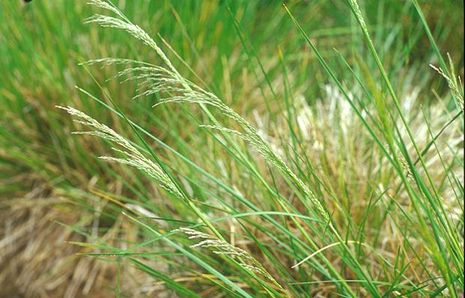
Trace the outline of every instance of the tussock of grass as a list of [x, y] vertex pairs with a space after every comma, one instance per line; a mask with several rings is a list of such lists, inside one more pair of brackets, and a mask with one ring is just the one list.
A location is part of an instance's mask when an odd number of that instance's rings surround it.
[[[58, 102], [58, 108], [68, 113], [76, 124], [72, 127], [60, 110], [38, 116], [54, 133], [51, 148], [63, 148], [54, 157], [31, 150], [3, 128], [0, 156], [6, 161], [24, 160], [23, 165], [48, 191], [39, 191], [25, 201], [40, 198], [48, 207], [21, 206], [19, 199], [7, 200], [3, 210], [15, 210], [0, 233], [0, 264], [7, 264], [0, 277], [6, 283], [8, 274], [19, 269], [21, 282], [36, 281], [27, 287], [26, 295], [47, 295], [52, 289], [70, 298], [115, 284], [115, 296], [177, 295], [182, 297], [211, 296], [269, 297], [358, 296], [459, 296], [464, 293], [463, 216], [463, 87], [450, 56], [448, 66], [416, 0], [398, 9], [419, 20], [412, 28], [424, 30], [433, 48], [427, 61], [404, 62], [412, 46], [402, 45], [400, 29], [385, 32], [386, 28], [373, 28], [366, 12], [371, 6], [355, 0], [327, 11], [352, 11], [351, 46], [340, 52], [328, 51], [316, 33], [307, 30], [297, 3], [277, 8], [280, 13], [263, 29], [264, 34], [287, 24], [297, 46], [276, 55], [260, 55], [237, 18], [250, 13], [232, 3], [219, 7], [231, 18], [230, 24], [221, 19], [231, 40], [236, 35], [245, 53], [229, 52], [213, 41], [210, 46], [221, 53], [221, 72], [212, 61], [201, 57], [173, 3], [164, 8], [172, 13], [180, 26], [180, 36], [154, 38], [110, 1], [92, 0], [89, 6], [102, 12], [86, 19], [86, 26], [111, 28], [116, 37], [122, 30], [126, 37], [118, 37], [115, 44], [127, 42], [130, 36], [144, 46], [134, 58], [129, 51], [111, 58], [103, 49], [103, 56], [81, 64], [95, 89], [78, 88], [74, 100]], [[42, 253], [48, 249], [47, 237], [32, 238], [26, 230], [29, 226], [42, 227], [53, 225], [52, 237], [60, 237], [53, 258]], [[42, 279], [15, 260], [2, 261], [15, 254], [27, 258], [33, 267], [41, 266], [51, 273]], [[12, 110], [7, 113], [10, 127], [28, 127], [14, 118]], [[242, 56], [248, 64], [241, 73], [232, 71]], [[23, 136], [30, 135], [35, 144], [42, 144], [36, 131], [26, 129]], [[178, 47], [169, 42], [186, 41], [189, 49], [177, 53]], [[6, 95], [2, 108], [9, 107], [10, 96], [0, 84], [0, 93]], [[314, 73], [298, 67], [300, 63], [312, 66]], [[381, 0], [376, 12], [389, 11]], [[80, 211], [68, 217], [59, 209]], [[5, 166], [8, 171], [22, 173], [17, 167]], [[186, 53], [194, 53], [196, 59], [184, 60]], [[17, 238], [25, 248], [10, 244]], [[95, 66], [104, 66], [94, 78]], [[330, 33], [331, 40], [338, 40], [336, 31]], [[419, 37], [415, 35], [408, 41], [414, 44]], [[210, 3], [200, 7], [211, 12]], [[18, 190], [5, 188], [5, 193], [14, 193]], [[20, 157], [23, 146], [28, 158]], [[381, 42], [387, 37], [395, 44]], [[303, 44], [312, 51], [301, 50]]]

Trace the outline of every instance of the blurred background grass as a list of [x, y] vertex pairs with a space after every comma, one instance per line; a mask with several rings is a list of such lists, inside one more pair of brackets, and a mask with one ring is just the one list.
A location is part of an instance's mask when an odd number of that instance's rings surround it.
[[[95, 195], [95, 190], [127, 197], [135, 196], [147, 204], [154, 204], [151, 199], [156, 193], [148, 179], [134, 175], [132, 170], [97, 162], [95, 157], [104, 154], [106, 147], [100, 140], [69, 137], [73, 129], [69, 120], [55, 105], [73, 105], [124, 133], [126, 125], [122, 120], [78, 91], [75, 85], [102, 99], [109, 93], [122, 109], [143, 127], [182, 153], [189, 150], [185, 143], [201, 145], [202, 141], [191, 136], [198, 132], [189, 115], [161, 109], [151, 109], [152, 101], [131, 99], [136, 93], [137, 85], [131, 82], [122, 84], [116, 80], [105, 81], [114, 75], [117, 67], [81, 66], [80, 62], [103, 57], [124, 57], [158, 63], [155, 54], [123, 33], [83, 24], [83, 20], [94, 13], [93, 8], [80, 1], [63, 0], [45, 1], [36, 0], [26, 6], [20, 1], [0, 1], [0, 215], [2, 222], [0, 248], [0, 283], [6, 291], [17, 292], [21, 284], [28, 284], [24, 290], [27, 295], [81, 295], [77, 288], [106, 294], [113, 285], [114, 276], [103, 276], [98, 288], [92, 286], [82, 272], [76, 273], [76, 268], [94, 268], [74, 254], [78, 249], [62, 241], [87, 241], [96, 235], [79, 232], [95, 225], [95, 210], [102, 207]], [[279, 99], [302, 96], [312, 105], [323, 97], [328, 79], [282, 7], [281, 1], [147, 1], [121, 1], [117, 4], [130, 19], [154, 36], [161, 35], [185, 61], [186, 65], [178, 61], [177, 67], [190, 74], [187, 64], [201, 77], [207, 87], [247, 118], [254, 119], [254, 112], [265, 114], [271, 120], [264, 125], [273, 125], [282, 107]], [[447, 84], [428, 68], [429, 63], [438, 64], [412, 4], [408, 1], [386, 0], [382, 1], [362, 1], [362, 6], [386, 68], [396, 88], [406, 94], [415, 89], [427, 93], [421, 100], [434, 101], [430, 91], [434, 90], [439, 96], [447, 92]], [[339, 52], [352, 64], [356, 73], [362, 72], [355, 62], [359, 61], [375, 73], [376, 65], [364, 46], [357, 25], [344, 1], [288, 1], [288, 6], [328, 61], [340, 80], [350, 85], [354, 78], [339, 57]], [[442, 1], [420, 2], [441, 51], [450, 53], [459, 74], [463, 77], [463, 1]], [[99, 229], [106, 231], [119, 224], [109, 208], [99, 222]], [[289, 87], [283, 83], [283, 68], [289, 73]], [[77, 286], [71, 289], [60, 286], [70, 281]], [[59, 225], [57, 221], [74, 227], [74, 232]], [[57, 248], [50, 254], [50, 242]], [[163, 213], [163, 206], [152, 207]]]

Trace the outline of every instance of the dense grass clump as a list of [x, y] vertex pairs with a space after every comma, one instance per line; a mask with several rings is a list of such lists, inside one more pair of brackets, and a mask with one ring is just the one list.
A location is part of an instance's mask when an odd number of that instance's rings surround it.
[[[442, 13], [428, 3], [377, 1], [310, 2], [218, 1], [121, 1], [118, 5], [106, 0], [90, 0], [88, 5], [76, 4], [70, 7], [64, 1], [26, 6], [20, 11], [17, 5], [1, 3], [0, 16], [11, 15], [1, 29], [0, 61], [9, 76], [0, 82], [0, 167], [1, 215], [6, 219], [0, 230], [0, 284], [8, 284], [5, 294], [21, 292], [29, 296], [73, 296], [86, 295], [202, 297], [206, 296], [257, 297], [354, 297], [441, 296], [460, 297], [464, 293], [463, 60], [463, 4], [441, 1]], [[74, 27], [57, 21], [51, 16], [59, 14]]]

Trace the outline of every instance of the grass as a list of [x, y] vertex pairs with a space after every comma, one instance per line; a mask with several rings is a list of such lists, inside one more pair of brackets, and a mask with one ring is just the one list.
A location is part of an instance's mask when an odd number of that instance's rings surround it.
[[0, 230], [0, 284], [5, 284], [5, 296], [21, 292], [28, 296], [73, 296], [85, 295], [202, 297], [206, 296], [277, 297], [347, 296], [351, 297], [434, 296], [460, 297], [464, 293], [463, 216], [463, 4], [445, 1], [435, 3], [412, 1], [289, 2], [235, 1], [122, 1], [117, 5], [102, 0], [92, 0], [90, 5], [34, 2], [24, 6], [11, 2], [1, 3], [0, 62], [7, 75], [0, 82], [0, 211], [5, 220]]

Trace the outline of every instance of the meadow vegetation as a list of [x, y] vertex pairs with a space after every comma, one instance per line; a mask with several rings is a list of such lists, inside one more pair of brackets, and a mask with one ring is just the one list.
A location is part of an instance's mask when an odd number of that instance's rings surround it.
[[392, 297], [462, 297], [464, 292], [463, 53], [463, 2], [453, 1], [285, 1], [121, 1], [91, 0], [87, 2], [58, 0], [30, 2], [4, 1], [0, 2], [0, 175], [0, 297], [19, 293], [27, 297]]

